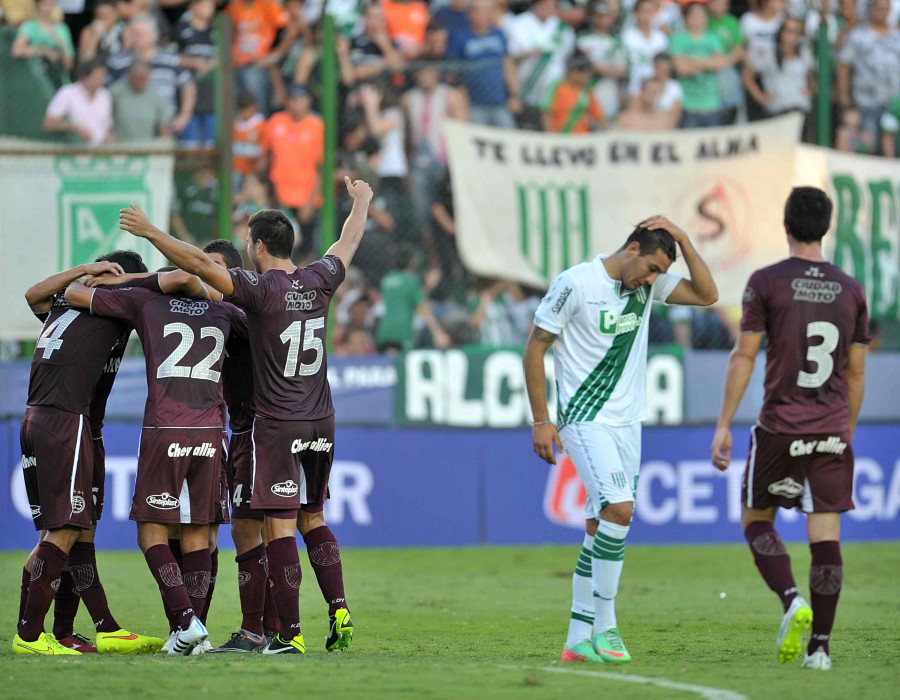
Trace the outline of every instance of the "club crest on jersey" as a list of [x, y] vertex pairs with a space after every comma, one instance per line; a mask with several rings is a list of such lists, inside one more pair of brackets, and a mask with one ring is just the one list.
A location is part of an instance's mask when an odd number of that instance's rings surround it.
[[177, 313], [181, 313], [193, 316], [203, 315], [209, 308], [209, 304], [204, 301], [192, 301], [181, 299], [170, 299], [170, 311]]
[[151, 495], [146, 498], [146, 502], [148, 505], [157, 509], [168, 510], [179, 507], [180, 503], [178, 499], [166, 492], [158, 495]]
[[794, 291], [794, 300], [798, 300], [815, 303], [822, 303], [829, 304], [834, 302], [842, 290], [842, 285], [834, 281], [825, 281], [801, 278], [796, 278], [791, 281], [791, 286]]
[[316, 297], [316, 290], [303, 291], [305, 292], [289, 291], [285, 292], [286, 311], [311, 311], [313, 307], [313, 302]]
[[75, 491], [71, 501], [72, 514], [79, 514], [83, 512], [85, 508], [85, 500], [81, 491]]
[[271, 487], [271, 491], [274, 495], [288, 498], [297, 495], [299, 488], [295, 481], [289, 479], [289, 480], [275, 484]]
[[804, 492], [804, 486], [795, 481], [791, 477], [787, 477], [779, 481], [770, 484], [767, 488], [768, 492], [773, 495], [782, 496], [793, 499], [801, 496]]
[[639, 328], [642, 322], [642, 317], [632, 312], [621, 316], [615, 312], [605, 309], [601, 309], [599, 313], [599, 329], [601, 333], [612, 335], [621, 335], [633, 332]]

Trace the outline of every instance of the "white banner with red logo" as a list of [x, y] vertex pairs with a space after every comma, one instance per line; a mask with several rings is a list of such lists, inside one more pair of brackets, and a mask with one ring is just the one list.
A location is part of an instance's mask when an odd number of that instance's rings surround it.
[[[480, 276], [511, 278], [531, 286], [544, 287], [563, 269], [603, 252], [618, 250], [638, 222], [651, 215], [664, 214], [689, 233], [719, 284], [721, 304], [738, 305], [747, 279], [754, 270], [785, 256], [787, 248], [782, 221], [784, 202], [795, 182], [795, 156], [802, 119], [792, 115], [738, 127], [646, 133], [613, 131], [580, 136], [511, 131], [447, 121], [445, 128], [453, 187], [458, 249], [466, 266]], [[672, 271], [686, 275], [687, 269], [680, 260]]]

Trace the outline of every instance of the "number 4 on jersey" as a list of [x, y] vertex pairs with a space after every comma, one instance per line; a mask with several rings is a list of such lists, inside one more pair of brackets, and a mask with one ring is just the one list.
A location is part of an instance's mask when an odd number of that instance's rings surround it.
[[68, 327], [78, 316], [80, 312], [74, 309], [70, 309], [43, 330], [36, 344], [36, 348], [44, 350], [42, 359], [49, 359], [55, 350], [60, 349], [63, 342], [62, 335]]

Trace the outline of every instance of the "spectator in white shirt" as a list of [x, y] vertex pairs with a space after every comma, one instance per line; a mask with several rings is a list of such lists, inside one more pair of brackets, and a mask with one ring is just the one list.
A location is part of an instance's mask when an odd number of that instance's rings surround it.
[[62, 86], [57, 92], [48, 106], [43, 125], [44, 130], [51, 133], [72, 133], [91, 146], [112, 140], [112, 99], [104, 84], [106, 80], [106, 66], [101, 60], [85, 61], [79, 68], [79, 80], [75, 83]]

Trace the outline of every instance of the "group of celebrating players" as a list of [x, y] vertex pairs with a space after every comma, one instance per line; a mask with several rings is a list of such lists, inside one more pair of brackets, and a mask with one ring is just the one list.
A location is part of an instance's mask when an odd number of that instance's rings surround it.
[[[299, 529], [331, 617], [326, 650], [348, 650], [354, 630], [344, 591], [340, 547], [323, 514], [334, 451], [334, 410], [327, 378], [325, 341], [328, 307], [362, 238], [372, 191], [367, 182], [345, 180], [353, 206], [338, 240], [320, 260], [298, 270], [289, 259], [295, 238], [292, 224], [280, 211], [262, 210], [251, 219], [247, 253], [257, 271], [241, 269], [241, 254], [227, 241], [213, 241], [202, 251], [160, 232], [134, 205], [120, 212], [120, 228], [153, 243], [177, 268], [150, 275], [137, 253], [116, 250], [93, 263], [54, 275], [29, 288], [25, 299], [44, 325], [32, 361], [28, 403], [21, 430], [24, 480], [35, 526], [42, 536], [23, 568], [19, 621], [12, 651], [24, 654], [136, 653], [161, 651], [181, 655], [217, 652], [306, 653], [299, 617], [300, 562], [294, 533]], [[141, 340], [146, 362], [148, 393], [141, 436], [131, 518], [137, 522], [139, 546], [158, 585], [170, 630], [167, 641], [123, 630], [110, 611], [97, 568], [93, 539], [103, 506], [104, 458], [102, 427], [106, 403], [132, 329]], [[217, 529], [228, 520], [230, 500], [242, 617], [240, 629], [216, 649], [209, 640], [205, 623], [218, 571]], [[74, 632], [74, 617], [82, 599], [96, 626], [95, 643]], [[53, 633], [44, 632], [44, 619], [55, 599]]]

